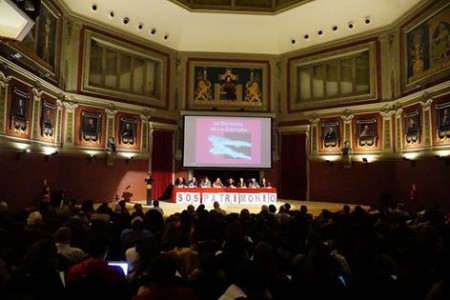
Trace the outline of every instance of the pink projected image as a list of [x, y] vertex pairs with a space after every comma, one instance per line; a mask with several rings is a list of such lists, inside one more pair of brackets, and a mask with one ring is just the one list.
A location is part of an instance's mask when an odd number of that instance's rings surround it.
[[228, 119], [210, 118], [204, 118], [196, 120], [196, 127], [195, 142], [197, 151], [196, 154], [196, 161], [202, 164], [220, 164], [255, 165], [259, 165], [261, 161], [261, 121], [258, 119], [226, 118]]

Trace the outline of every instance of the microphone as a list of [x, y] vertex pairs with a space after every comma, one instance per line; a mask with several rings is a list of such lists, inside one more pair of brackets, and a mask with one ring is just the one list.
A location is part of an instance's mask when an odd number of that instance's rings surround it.
[[130, 188], [131, 186], [132, 185], [128, 185], [125, 189], [126, 190]]

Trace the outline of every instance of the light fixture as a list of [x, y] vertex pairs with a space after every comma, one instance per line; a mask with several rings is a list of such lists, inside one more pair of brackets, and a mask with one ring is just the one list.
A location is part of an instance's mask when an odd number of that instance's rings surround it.
[[88, 159], [88, 162], [91, 163], [92, 163], [93, 159], [96, 158], [96, 155], [92, 154], [90, 154], [87, 159]]
[[23, 149], [23, 150], [16, 153], [16, 160], [20, 160], [23, 154], [30, 153], [31, 150], [29, 149]]
[[368, 162], [368, 160], [365, 156], [364, 158], [363, 156], [362, 161], [367, 164]]
[[412, 159], [405, 156], [406, 157], [402, 157], [403, 160], [411, 162], [410, 163], [411, 167], [414, 167], [415, 165], [415, 160]]

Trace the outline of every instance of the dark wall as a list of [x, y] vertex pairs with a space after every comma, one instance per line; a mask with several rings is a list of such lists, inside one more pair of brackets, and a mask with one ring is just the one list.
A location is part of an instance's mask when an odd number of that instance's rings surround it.
[[[443, 159], [425, 159], [416, 161], [412, 164], [408, 161], [377, 161], [367, 164], [354, 162], [351, 168], [344, 168], [343, 164], [339, 162], [328, 163], [315, 161], [310, 163], [310, 200], [315, 201], [340, 202], [369, 205], [373, 203], [380, 202], [390, 205], [394, 205], [398, 202], [402, 202], [408, 207], [414, 209], [427, 208], [437, 203], [446, 209], [450, 209], [450, 168]], [[410, 199], [411, 184], [416, 184], [417, 192], [414, 200]]]
[[[395, 165], [395, 196], [410, 206], [417, 208], [429, 207], [435, 204], [439, 204], [445, 209], [450, 210], [450, 160], [430, 158], [428, 159], [414, 161], [413, 165], [407, 161], [398, 161]], [[411, 184], [416, 184], [417, 192], [413, 202], [409, 199]]]
[[127, 163], [125, 159], [115, 159], [112, 166], [107, 166], [104, 158], [94, 158], [91, 162], [85, 157], [74, 157], [58, 155], [45, 159], [44, 155], [36, 154], [24, 154], [18, 159], [16, 152], [1, 150], [0, 155], [1, 166], [0, 171], [0, 199], [7, 201], [11, 209], [18, 209], [35, 204], [42, 194], [43, 180], [46, 178], [52, 190], [52, 195], [56, 197], [64, 189], [66, 199], [75, 198], [80, 204], [83, 200], [91, 199], [96, 202], [113, 201], [117, 193], [121, 197], [125, 191], [133, 194], [130, 200], [146, 200], [146, 187], [144, 181], [148, 167], [148, 161], [133, 159]]

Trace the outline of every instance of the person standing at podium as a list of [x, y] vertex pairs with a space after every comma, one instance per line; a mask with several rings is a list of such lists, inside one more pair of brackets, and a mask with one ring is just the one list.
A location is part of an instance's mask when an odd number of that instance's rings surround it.
[[149, 171], [145, 179], [146, 185], [146, 191], [147, 189], [146, 197], [147, 205], [151, 205], [152, 203], [152, 186], [153, 180], [152, 176], [150, 172]]

